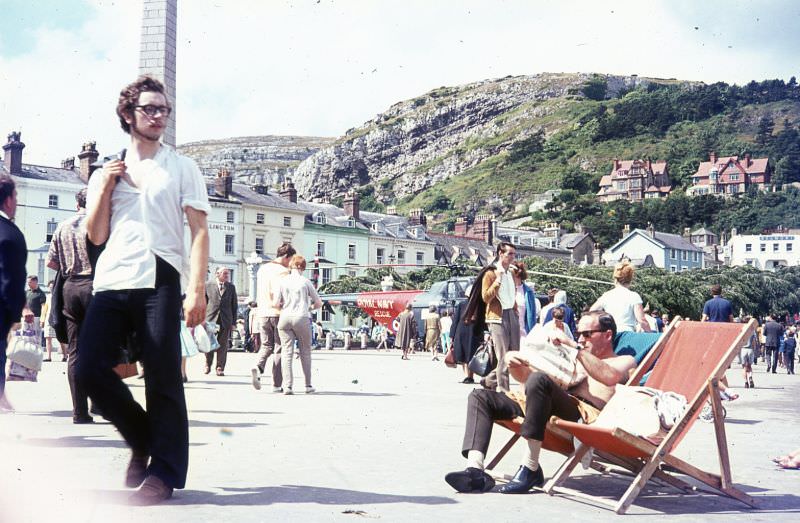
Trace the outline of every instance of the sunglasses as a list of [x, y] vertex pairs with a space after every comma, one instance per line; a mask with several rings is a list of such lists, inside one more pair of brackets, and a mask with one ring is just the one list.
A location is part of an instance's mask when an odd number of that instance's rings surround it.
[[577, 331], [578, 337], [588, 338], [593, 334], [599, 332], [605, 332], [605, 330], [601, 329], [595, 329], [591, 330]]

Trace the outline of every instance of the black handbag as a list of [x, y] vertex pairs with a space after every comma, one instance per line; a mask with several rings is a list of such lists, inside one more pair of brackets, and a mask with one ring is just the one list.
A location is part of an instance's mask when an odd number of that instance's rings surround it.
[[487, 376], [496, 367], [497, 363], [494, 354], [493, 344], [491, 338], [489, 338], [480, 345], [468, 364], [468, 368], [474, 373], [482, 377]]
[[63, 288], [65, 279], [62, 272], [58, 270], [55, 275], [54, 284], [50, 299], [50, 308], [51, 312], [47, 321], [54, 330], [56, 334], [57, 341], [61, 344], [68, 344], [68, 339], [65, 316], [63, 312]]

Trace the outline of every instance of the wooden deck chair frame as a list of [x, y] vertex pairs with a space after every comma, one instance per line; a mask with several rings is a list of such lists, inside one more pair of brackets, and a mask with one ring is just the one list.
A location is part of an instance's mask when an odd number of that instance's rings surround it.
[[[757, 507], [756, 500], [733, 486], [721, 403], [719, 395], [719, 382], [740, 349], [754, 332], [756, 327], [755, 319], [740, 325], [741, 331], [709, 375], [706, 386], [702, 387], [693, 398], [686, 398], [689, 402], [686, 410], [680, 419], [660, 442], [656, 444], [618, 428], [606, 429], [566, 422], [554, 417], [550, 423], [596, 445], [604, 445], [603, 454], [608, 455], [608, 447], [614, 447], [622, 461], [622, 466], [631, 465], [630, 470], [635, 473], [634, 480], [620, 499], [613, 501], [567, 488], [562, 485], [591, 447], [587, 444], [581, 444], [544, 486], [544, 491], [551, 495], [557, 493], [588, 500], [610, 508], [619, 514], [625, 513], [649, 480], [657, 478], [682, 490], [693, 490], [692, 485], [670, 474], [676, 472], [691, 477], [709, 486], [718, 493], [737, 500], [753, 508]], [[704, 471], [673, 455], [672, 451], [691, 426], [709, 397], [714, 415], [713, 423], [720, 469], [719, 475]], [[641, 363], [629, 383], [637, 383], [664, 350], [676, 328], [680, 328], [681, 321], [673, 324], [660, 343]], [[688, 347], [678, 350], [692, 350]]]
[[[510, 479], [509, 475], [498, 474], [493, 471], [520, 438], [520, 431], [524, 417], [519, 417], [513, 420], [499, 420], [494, 422], [512, 432], [510, 438], [489, 462], [485, 469], [488, 474], [500, 479]], [[543, 449], [569, 456], [575, 451], [573, 437], [570, 433], [551, 422], [546, 425], [545, 437], [542, 445]], [[621, 472], [625, 475], [635, 464], [629, 461], [623, 460], [614, 456], [607, 456], [600, 452], [596, 452], [596, 459], [591, 460], [590, 467], [599, 472]], [[660, 348], [673, 324], [681, 318], [677, 317], [666, 327], [664, 333], [650, 349], [638, 368], [644, 368], [643, 373], [632, 376], [626, 383], [627, 385], [638, 384], [644, 375], [652, 366], [661, 352]], [[660, 473], [656, 476], [677, 488], [684, 489], [667, 478], [662, 478]], [[613, 465], [624, 468], [622, 472], [608, 466]]]

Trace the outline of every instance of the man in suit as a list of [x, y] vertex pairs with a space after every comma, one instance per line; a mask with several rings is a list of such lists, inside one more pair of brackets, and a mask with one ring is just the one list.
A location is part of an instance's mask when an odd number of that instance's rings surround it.
[[15, 215], [17, 204], [17, 193], [14, 180], [10, 175], [0, 173], [0, 412], [5, 412], [13, 410], [4, 393], [5, 379], [7, 336], [12, 325], [20, 321], [21, 312], [25, 303], [25, 293], [24, 289], [26, 273], [27, 247], [23, 234], [12, 221]]
[[219, 349], [206, 354], [205, 374], [210, 373], [215, 353], [217, 354], [216, 376], [224, 376], [229, 340], [232, 328], [237, 318], [237, 296], [235, 286], [229, 282], [230, 272], [228, 268], [220, 266], [216, 269], [215, 278], [206, 284], [206, 298], [208, 303], [206, 317], [206, 321], [216, 322], [219, 326], [219, 330], [217, 334], [217, 339], [219, 343]]

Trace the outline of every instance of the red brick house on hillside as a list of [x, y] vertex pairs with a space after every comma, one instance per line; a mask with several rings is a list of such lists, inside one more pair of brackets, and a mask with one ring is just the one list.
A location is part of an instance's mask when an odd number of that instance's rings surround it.
[[645, 199], [667, 197], [672, 189], [669, 177], [667, 162], [653, 162], [649, 160], [622, 160], [614, 159], [611, 173], [602, 177], [597, 195], [599, 201], [606, 202], [623, 199], [635, 202]]
[[718, 157], [715, 152], [710, 152], [709, 161], [700, 163], [698, 170], [693, 176], [692, 185], [687, 191], [687, 195], [697, 195], [708, 194], [727, 195], [746, 192], [751, 186], [755, 186], [764, 191], [770, 183], [771, 171], [768, 158], [752, 159], [748, 153], [740, 160], [738, 156], [730, 156]]

